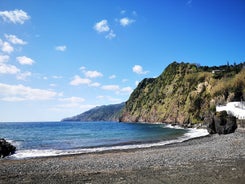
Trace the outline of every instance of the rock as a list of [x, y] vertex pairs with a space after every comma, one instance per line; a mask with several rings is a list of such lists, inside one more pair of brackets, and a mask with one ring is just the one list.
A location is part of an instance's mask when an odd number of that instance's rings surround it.
[[0, 139], [0, 157], [3, 158], [7, 156], [15, 153], [16, 149], [16, 147], [12, 145], [4, 139]]
[[234, 133], [237, 128], [236, 118], [234, 116], [228, 115], [226, 111], [220, 111], [222, 112], [217, 112], [216, 115], [213, 116], [211, 121], [209, 123], [207, 127], [207, 129], [210, 134], [214, 134], [216, 133], [221, 134], [225, 134]]

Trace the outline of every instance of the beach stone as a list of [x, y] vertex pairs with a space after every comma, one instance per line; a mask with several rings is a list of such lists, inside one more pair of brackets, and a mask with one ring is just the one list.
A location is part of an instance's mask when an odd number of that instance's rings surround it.
[[12, 145], [4, 139], [0, 139], [0, 157], [3, 158], [10, 155], [15, 153], [16, 149], [16, 147]]
[[228, 115], [226, 111], [222, 111], [220, 112], [216, 112], [216, 113], [212, 118], [212, 119], [209, 123], [207, 127], [208, 132], [211, 134], [217, 134], [215, 133], [221, 134], [225, 134], [234, 133], [237, 128], [236, 118], [234, 116]]

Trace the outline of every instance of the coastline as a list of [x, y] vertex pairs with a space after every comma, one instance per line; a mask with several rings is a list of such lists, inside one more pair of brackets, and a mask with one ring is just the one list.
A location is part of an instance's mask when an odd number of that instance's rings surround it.
[[[178, 137], [173, 139], [158, 141], [147, 141], [132, 142], [116, 144], [109, 146], [99, 146], [82, 148], [74, 149], [66, 149], [62, 150], [54, 149], [33, 149], [21, 150], [17, 150], [15, 154], [10, 156], [9, 159], [16, 159], [39, 158], [47, 157], [64, 156], [83, 154], [104, 152], [113, 151], [140, 149], [151, 148], [163, 146], [171, 144], [179, 143], [187, 141], [191, 139], [197, 138], [209, 135], [209, 134], [206, 129], [189, 128], [185, 128], [178, 126], [174, 126], [167, 124], [165, 124], [166, 128], [175, 129], [186, 129], [187, 131], [186, 133], [181, 136]], [[14, 141], [8, 140], [12, 143]], [[14, 146], [18, 147], [18, 144]]]
[[245, 179], [245, 133], [244, 129], [238, 129], [235, 133], [224, 135], [213, 135], [191, 139], [187, 141], [156, 147], [136, 149], [106, 151], [94, 153], [60, 156], [41, 158], [34, 158], [19, 160], [14, 160], [6, 159], [0, 160], [0, 179], [1, 183], [89, 183], [228, 183], [242, 183]]

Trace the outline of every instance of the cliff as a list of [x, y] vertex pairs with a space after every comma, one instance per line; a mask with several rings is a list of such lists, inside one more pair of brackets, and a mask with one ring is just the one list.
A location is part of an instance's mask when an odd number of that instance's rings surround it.
[[174, 62], [168, 66], [159, 77], [145, 79], [139, 83], [136, 89], [132, 93], [129, 99], [126, 103], [121, 116], [120, 117], [120, 121], [125, 122], [159, 122], [183, 124], [188, 124], [205, 123], [205, 119], [214, 114], [216, 105], [221, 104], [225, 104], [232, 101], [239, 101], [245, 98], [245, 74], [244, 63], [231, 65], [225, 65], [217, 67], [199, 66], [195, 64]]
[[66, 118], [60, 121], [82, 121], [86, 122], [97, 121], [119, 121], [119, 117], [122, 109], [124, 107], [125, 103], [123, 102], [124, 103], [109, 105], [105, 105], [96, 107], [81, 114], [68, 118]]

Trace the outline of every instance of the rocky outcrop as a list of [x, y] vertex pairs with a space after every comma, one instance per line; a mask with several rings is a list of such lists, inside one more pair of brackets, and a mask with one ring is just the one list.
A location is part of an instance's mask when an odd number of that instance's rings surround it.
[[228, 115], [226, 111], [220, 111], [222, 112], [217, 112], [212, 118], [207, 127], [208, 132], [211, 134], [217, 134], [215, 133], [222, 134], [227, 134], [235, 132], [235, 131], [237, 128], [236, 118], [233, 116]]
[[12, 145], [4, 139], [0, 139], [0, 157], [3, 158], [10, 155], [15, 153], [16, 149], [16, 147]]

